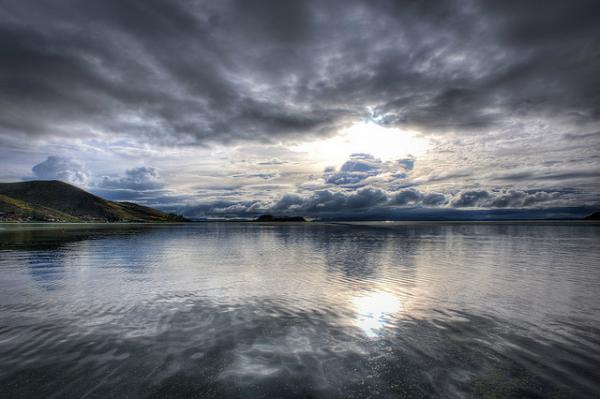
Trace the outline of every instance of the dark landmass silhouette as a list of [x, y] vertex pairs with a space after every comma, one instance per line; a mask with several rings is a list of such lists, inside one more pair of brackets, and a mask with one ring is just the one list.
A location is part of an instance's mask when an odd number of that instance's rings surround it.
[[0, 183], [0, 221], [43, 222], [185, 222], [190, 221], [179, 215], [163, 212], [155, 209], [130, 202], [115, 202], [107, 200], [87, 192], [79, 188], [61, 181], [53, 180], [51, 181], [31, 181], [12, 183]]
[[307, 221], [304, 217], [300, 216], [275, 216], [267, 214], [268, 215], [262, 215], [258, 217], [255, 221], [260, 222], [305, 222]]
[[600, 212], [595, 212], [585, 217], [584, 220], [600, 220]]

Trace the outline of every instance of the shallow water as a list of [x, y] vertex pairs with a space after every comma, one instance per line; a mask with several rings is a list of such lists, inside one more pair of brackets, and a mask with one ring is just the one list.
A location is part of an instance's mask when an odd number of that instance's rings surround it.
[[324, 397], [597, 397], [600, 391], [600, 225], [590, 223], [413, 223], [297, 224], [203, 223], [184, 225], [87, 225], [31, 226], [0, 225], [0, 398], [216, 397]]

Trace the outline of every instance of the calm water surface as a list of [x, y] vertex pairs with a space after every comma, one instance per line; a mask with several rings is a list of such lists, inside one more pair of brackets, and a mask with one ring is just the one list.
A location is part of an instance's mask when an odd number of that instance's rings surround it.
[[580, 223], [418, 223], [298, 224], [208, 223], [187, 225], [107, 226], [0, 226], [0, 398], [155, 398], [384, 397], [600, 397], [600, 225]]

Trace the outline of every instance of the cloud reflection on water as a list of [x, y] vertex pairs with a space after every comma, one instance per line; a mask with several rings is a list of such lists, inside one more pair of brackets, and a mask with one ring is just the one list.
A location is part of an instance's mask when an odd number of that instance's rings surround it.
[[[598, 228], [588, 225], [409, 224], [312, 224], [265, 226], [249, 223], [151, 227], [117, 226], [96, 229], [84, 226], [61, 232], [41, 231], [25, 235], [0, 235], [4, 248], [0, 262], [0, 362], [6, 366], [0, 373], [0, 397], [25, 397], [25, 387], [31, 387], [30, 397], [43, 397], [56, 392], [74, 397], [86, 396], [85, 386], [95, 387], [89, 396], [174, 397], [333, 397], [397, 396], [408, 391], [426, 398], [451, 390], [458, 396], [501, 389], [515, 396], [547, 396], [573, 388], [581, 398], [599, 386], [579, 370], [590, 372], [599, 359], [597, 317], [598, 251], [591, 245], [599, 236]], [[58, 271], [51, 281], [41, 280], [33, 262]], [[97, 375], [113, 370], [108, 379], [98, 382]], [[572, 372], [565, 372], [562, 364], [573, 364]]]

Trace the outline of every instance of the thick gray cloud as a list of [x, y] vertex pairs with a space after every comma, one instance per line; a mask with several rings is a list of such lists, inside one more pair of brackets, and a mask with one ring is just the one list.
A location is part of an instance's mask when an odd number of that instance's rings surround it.
[[[460, 192], [454, 196], [451, 202], [452, 206], [458, 208], [468, 207], [491, 208], [524, 208], [538, 206], [553, 200], [561, 200], [561, 192], [552, 192], [540, 191], [528, 192], [516, 190], [497, 191], [475, 190]], [[568, 197], [564, 197], [565, 201]]]
[[458, 194], [453, 198], [452, 202], [452, 206], [459, 208], [462, 207], [476, 207], [481, 206], [485, 203], [491, 198], [491, 194], [485, 190], [473, 190], [469, 191], [463, 191]]
[[405, 206], [444, 207], [449, 201], [449, 195], [436, 192], [423, 192], [413, 188], [404, 188], [392, 193], [389, 201], [390, 205]]
[[388, 197], [386, 192], [380, 189], [370, 187], [366, 187], [355, 191], [346, 192], [326, 190], [322, 190], [316, 191], [308, 197], [300, 207], [295, 210], [311, 213], [347, 211], [349, 209], [363, 209], [373, 207], [381, 204], [387, 201]]
[[506, 2], [444, 0], [434, 4], [416, 1], [295, 1], [275, 2], [260, 0], [170, 2], [165, 0], [36, 2], [24, 0], [0, 2], [0, 80], [0, 134], [5, 138], [16, 135], [41, 137], [92, 136], [97, 132], [131, 136], [156, 142], [185, 143], [228, 142], [242, 140], [274, 141], [326, 134], [349, 118], [366, 117], [368, 107], [382, 123], [462, 131], [507, 124], [512, 117], [532, 116], [583, 125], [600, 119], [599, 26], [600, 5], [595, 0]]
[[416, 205], [420, 203], [423, 197], [423, 196], [418, 190], [411, 188], [407, 188], [409, 189], [404, 189], [397, 192], [393, 195], [392, 203], [403, 206], [410, 205]]
[[440, 193], [434, 192], [430, 192], [425, 194], [422, 196], [422, 204], [427, 207], [436, 207], [445, 205], [448, 201], [449, 200], [447, 195]]
[[89, 175], [84, 166], [80, 163], [74, 160], [68, 158], [53, 156], [49, 156], [46, 160], [33, 166], [32, 169], [33, 174], [32, 178], [44, 180], [60, 180], [79, 185], [85, 185], [89, 179]]
[[[504, 190], [467, 190], [458, 192], [453, 195], [434, 192], [420, 191], [414, 188], [409, 188], [391, 192], [372, 187], [364, 187], [357, 190], [318, 190], [306, 195], [288, 193], [271, 203], [263, 203], [256, 201], [218, 201], [197, 206], [180, 208], [188, 217], [211, 218], [252, 218], [264, 213], [299, 215], [320, 218], [372, 217], [385, 218], [387, 214], [391, 219], [397, 215], [427, 217], [428, 212], [434, 216], [451, 215], [458, 218], [465, 208], [479, 210], [475, 217], [484, 217], [484, 212], [501, 217], [520, 217], [524, 215], [535, 215], [534, 210], [546, 209], [551, 212], [569, 203], [569, 192], [560, 192]], [[511, 210], [520, 210], [520, 214], [514, 211], [502, 213], [493, 212], [500, 209]], [[570, 210], [574, 213], [582, 212], [582, 208]], [[538, 217], [544, 213], [538, 212]]]
[[139, 191], [150, 190], [155, 190], [163, 187], [164, 185], [160, 178], [158, 171], [155, 168], [147, 166], [142, 166], [127, 170], [126, 169], [124, 176], [116, 177], [112, 177], [104, 176], [97, 186], [101, 188], [112, 189], [126, 189]]
[[341, 166], [339, 171], [329, 169], [325, 171], [325, 181], [330, 184], [339, 185], [352, 185], [360, 182], [372, 176], [375, 176], [381, 173], [382, 164], [381, 160], [376, 159], [372, 156], [368, 154], [353, 154], [350, 160], [347, 161]]
[[351, 155], [349, 160], [343, 163], [337, 171], [336, 168], [330, 167], [325, 170], [324, 177], [325, 183], [337, 186], [350, 187], [359, 187], [367, 184], [369, 179], [386, 173], [389, 175], [384, 180], [388, 182], [400, 179], [405, 179], [410, 171], [414, 168], [415, 162], [413, 158], [407, 158], [385, 162], [367, 153], [357, 153]]
[[166, 202], [170, 202], [170, 205], [176, 205], [179, 200], [187, 196], [176, 195], [170, 192], [165, 186], [156, 168], [149, 166], [140, 166], [125, 170], [123, 175], [111, 176], [104, 176], [90, 181], [88, 187], [93, 193], [109, 200], [122, 201], [132, 201], [162, 208]]

